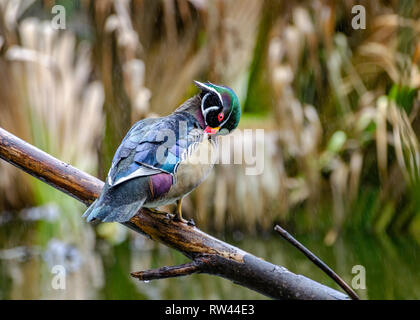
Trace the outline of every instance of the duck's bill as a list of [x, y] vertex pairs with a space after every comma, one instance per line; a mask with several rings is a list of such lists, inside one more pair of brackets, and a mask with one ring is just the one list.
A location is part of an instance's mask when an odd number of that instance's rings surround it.
[[220, 129], [220, 127], [213, 128], [209, 126], [207, 126], [204, 130], [205, 133], [212, 134], [216, 134]]

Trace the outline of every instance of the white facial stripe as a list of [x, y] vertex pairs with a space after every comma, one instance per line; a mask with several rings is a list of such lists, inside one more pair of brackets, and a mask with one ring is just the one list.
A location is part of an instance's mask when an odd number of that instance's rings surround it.
[[221, 107], [217, 106], [213, 106], [211, 107], [210, 107], [204, 110], [203, 115], [205, 118], [209, 112], [213, 110], [217, 110]]
[[223, 105], [223, 101], [221, 96], [219, 92], [213, 88], [203, 83], [196, 81], [194, 82], [200, 87], [205, 88], [205, 89], [214, 93], [217, 95], [221, 103], [221, 105]]
[[206, 100], [210, 95], [210, 93], [207, 93], [202, 100], [201, 105], [201, 109], [204, 120], [207, 126], [208, 124], [206, 120], [207, 113], [211, 111], [220, 108], [217, 106], [213, 106], [204, 110], [204, 104]]

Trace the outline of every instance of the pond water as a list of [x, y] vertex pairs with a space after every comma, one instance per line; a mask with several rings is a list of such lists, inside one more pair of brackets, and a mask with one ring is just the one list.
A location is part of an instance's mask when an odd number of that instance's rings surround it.
[[[104, 299], [266, 299], [266, 297], [221, 278], [208, 275], [196, 275], [179, 278], [141, 282], [130, 277], [129, 272], [183, 263], [188, 260], [179, 253], [132, 233], [119, 244], [113, 245], [104, 240], [97, 240], [90, 251], [55, 240], [51, 242], [43, 249], [31, 245], [11, 247], [11, 241], [3, 241], [0, 250], [0, 299], [6, 299]], [[332, 268], [350, 284], [356, 274], [352, 274], [352, 268], [357, 265], [363, 266], [366, 277], [366, 287], [357, 291], [363, 299], [420, 299], [420, 275], [417, 270], [420, 263], [420, 248], [416, 241], [407, 237], [392, 238], [353, 233], [338, 238], [334, 245], [325, 247], [321, 236], [309, 235], [297, 238]], [[304, 275], [339, 290], [337, 285], [291, 245], [274, 233], [260, 237], [248, 237], [235, 232], [235, 237], [223, 239], [247, 251], [274, 263], [286, 267], [292, 272]], [[67, 273], [64, 288], [54, 289], [54, 276], [58, 274], [52, 268], [52, 261], [56, 261], [60, 255], [64, 256]], [[0, 230], [4, 236], [11, 235], [9, 231]]]

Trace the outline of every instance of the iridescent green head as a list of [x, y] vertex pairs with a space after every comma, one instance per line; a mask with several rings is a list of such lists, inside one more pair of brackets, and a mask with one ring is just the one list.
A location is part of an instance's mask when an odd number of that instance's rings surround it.
[[238, 97], [236, 95], [233, 90], [228, 87], [209, 83], [203, 83], [196, 81], [194, 81], [197, 87], [201, 89], [201, 110], [206, 126], [204, 131], [210, 134], [219, 134], [224, 135], [229, 133], [237, 127], [239, 123], [241, 114], [241, 110]]

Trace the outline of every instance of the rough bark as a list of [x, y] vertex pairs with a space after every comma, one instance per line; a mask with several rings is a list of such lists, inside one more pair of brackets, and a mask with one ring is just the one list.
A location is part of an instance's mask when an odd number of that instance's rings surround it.
[[[168, 215], [154, 213], [146, 209], [141, 209], [130, 221], [122, 224], [134, 230], [179, 251], [193, 261], [183, 265], [131, 273], [140, 280], [147, 280], [188, 275], [194, 273], [205, 273], [222, 277], [272, 298], [279, 299], [350, 299], [347, 295], [300, 275], [295, 274], [282, 267], [273, 264], [215, 238], [205, 233], [194, 226], [172, 220]], [[99, 195], [103, 186], [103, 182], [51, 156], [0, 128], [0, 158], [12, 164], [39, 179], [75, 198], [87, 205], [93, 202]]]

